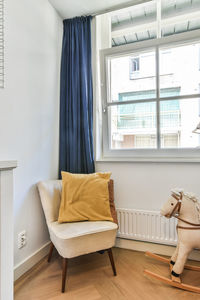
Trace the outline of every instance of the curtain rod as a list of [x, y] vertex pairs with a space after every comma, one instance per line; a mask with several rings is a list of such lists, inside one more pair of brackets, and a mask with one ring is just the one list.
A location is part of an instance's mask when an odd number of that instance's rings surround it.
[[102, 10], [98, 12], [94, 13], [91, 13], [91, 16], [95, 17], [96, 16], [102, 15], [104, 14], [113, 12], [118, 10], [123, 9], [137, 5], [149, 2], [154, 2], [151, 0], [134, 0], [136, 1], [131, 1], [124, 3], [126, 4], [122, 4], [115, 6], [114, 6], [108, 9]]

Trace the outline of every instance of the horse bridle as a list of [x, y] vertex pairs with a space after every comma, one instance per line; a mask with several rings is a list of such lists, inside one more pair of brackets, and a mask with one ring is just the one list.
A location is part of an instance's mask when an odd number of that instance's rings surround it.
[[183, 196], [181, 192], [180, 194], [180, 198], [178, 198], [175, 194], [171, 194], [173, 195], [171, 196], [177, 200], [177, 203], [173, 209], [169, 217], [171, 218], [172, 216], [176, 217], [174, 214], [176, 211], [177, 208], [177, 212], [179, 216], [181, 208], [182, 202], [182, 198]]
[[[192, 223], [181, 218], [179, 216], [182, 204], [183, 193], [181, 191], [180, 196], [180, 198], [175, 195], [177, 194], [172, 193], [172, 197], [177, 200], [177, 203], [173, 209], [170, 215], [169, 214], [170, 219], [172, 216], [185, 223], [191, 225], [195, 227], [186, 227], [177, 225], [177, 229], [182, 229], [195, 230], [200, 229], [200, 224], [198, 224]], [[176, 212], [177, 209], [177, 215], [173, 214]]]

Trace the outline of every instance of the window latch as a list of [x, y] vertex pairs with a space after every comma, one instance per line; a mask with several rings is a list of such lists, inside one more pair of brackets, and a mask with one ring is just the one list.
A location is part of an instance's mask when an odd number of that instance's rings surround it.
[[105, 105], [103, 108], [103, 113], [106, 113], [107, 109], [107, 107]]

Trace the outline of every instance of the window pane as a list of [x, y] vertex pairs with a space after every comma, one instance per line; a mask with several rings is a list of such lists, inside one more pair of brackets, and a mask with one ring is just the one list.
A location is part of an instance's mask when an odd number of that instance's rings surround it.
[[163, 0], [161, 1], [162, 5], [162, 16], [161, 20], [162, 30], [162, 36], [167, 36], [179, 33], [193, 30], [198, 29], [200, 29], [200, 17], [197, 13], [200, 9], [200, 1], [198, 0], [192, 0], [194, 1], [188, 0]]
[[140, 41], [156, 38], [156, 1], [148, 1], [150, 2], [139, 4], [140, 5], [135, 5], [129, 8], [119, 10], [112, 14], [111, 21], [111, 27], [112, 45], [113, 47], [126, 44], [133, 43]]
[[[165, 49], [160, 50], [160, 88], [163, 89], [170, 89], [168, 88], [174, 89], [174, 94], [169, 95], [171, 96], [195, 94], [200, 93], [200, 67], [199, 69], [200, 63], [200, 43], [194, 44]], [[166, 97], [166, 95], [161, 93], [161, 97]]]
[[155, 52], [151, 51], [151, 52], [142, 53], [138, 55], [125, 56], [117, 58], [110, 59], [110, 97], [111, 97], [110, 101], [119, 101], [140, 100], [150, 98], [156, 98], [156, 93], [155, 64]]
[[200, 99], [189, 99], [185, 100], [180, 100], [160, 101], [160, 115], [161, 137], [161, 148], [192, 148], [200, 146], [200, 135], [196, 134], [192, 132], [196, 127], [200, 119]]
[[114, 149], [144, 148], [157, 148], [156, 135], [156, 102], [147, 103], [127, 104], [122, 105], [118, 105], [109, 107], [109, 120], [111, 131], [111, 148]]

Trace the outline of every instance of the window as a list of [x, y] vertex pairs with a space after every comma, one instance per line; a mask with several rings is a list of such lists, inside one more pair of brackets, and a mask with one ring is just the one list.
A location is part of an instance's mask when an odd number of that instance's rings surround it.
[[97, 132], [102, 140], [102, 147], [96, 147], [102, 150], [102, 158], [127, 160], [186, 161], [200, 161], [200, 135], [194, 134], [193, 130], [200, 121], [200, 25], [200, 0], [148, 0], [139, 4], [106, 14], [101, 19], [102, 24], [100, 42], [101, 51], [100, 56], [101, 81], [100, 85], [101, 93], [102, 113], [98, 121]]
[[130, 61], [130, 79], [134, 79], [137, 78], [138, 73], [139, 75], [140, 65], [140, 61], [139, 57], [134, 57], [136, 58], [131, 58]]
[[130, 47], [124, 46], [118, 50], [107, 49], [102, 51], [102, 63], [104, 66], [104, 71], [102, 81], [102, 96], [104, 100], [103, 127], [103, 134], [104, 156], [107, 157], [119, 156], [128, 157], [150, 157], [150, 156], [163, 158], [169, 155], [171, 157], [183, 157], [190, 156], [193, 148], [196, 157], [200, 156], [198, 147], [200, 146], [200, 136], [192, 132], [200, 120], [200, 93], [199, 89], [200, 83], [199, 58], [200, 41], [186, 41], [182, 35], [180, 41], [163, 38], [159, 40], [143, 42], [139, 46], [133, 45]]

